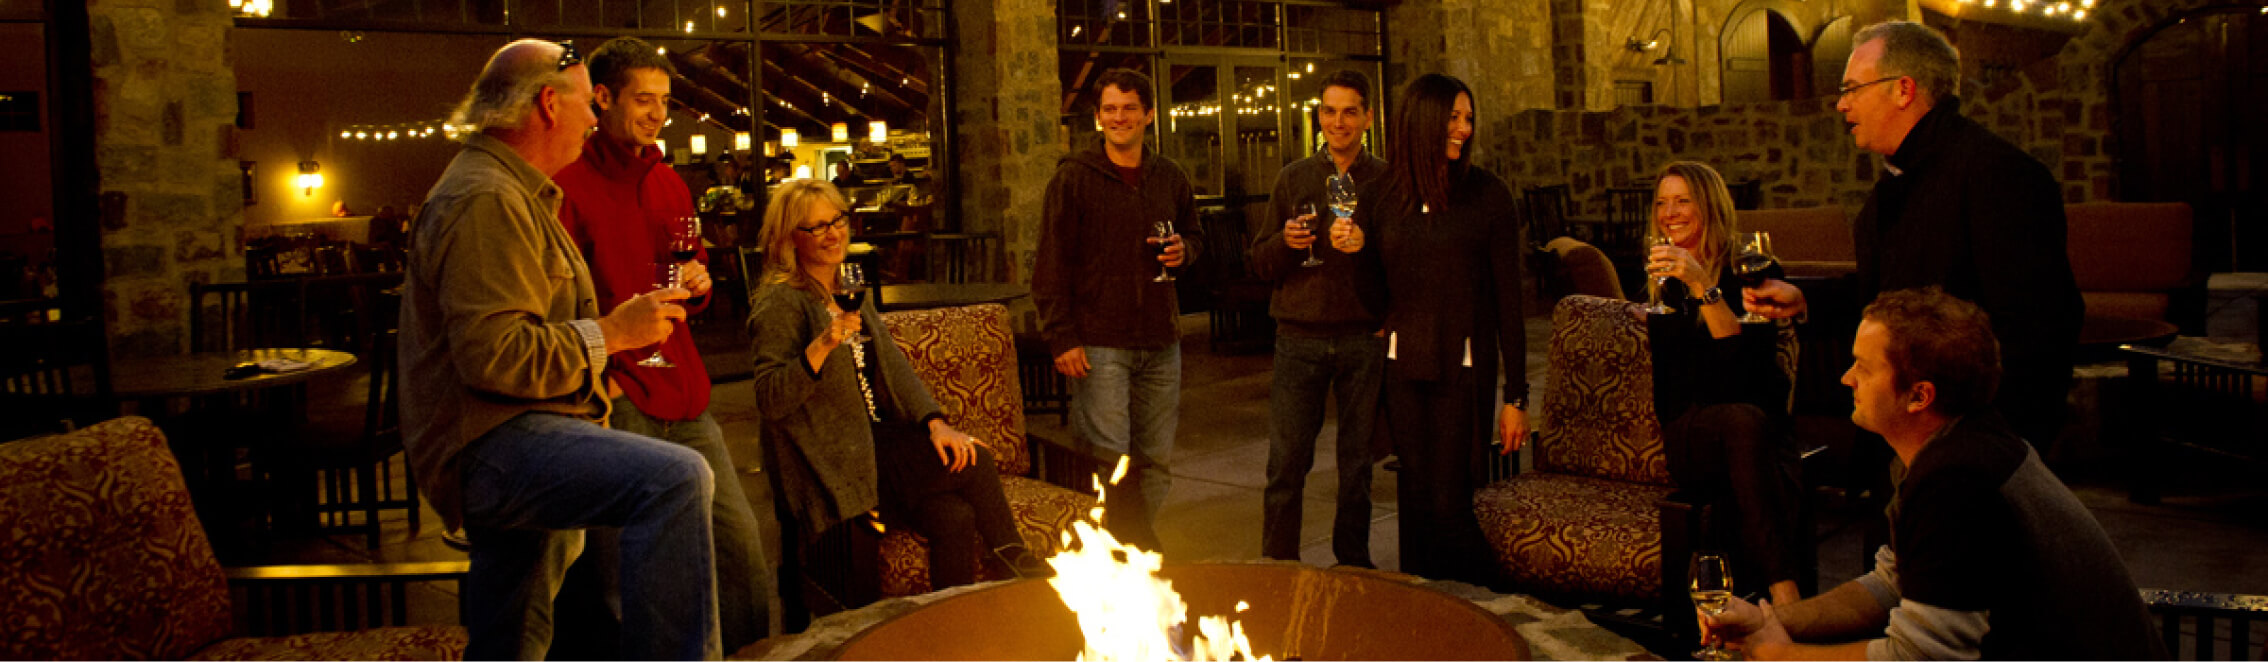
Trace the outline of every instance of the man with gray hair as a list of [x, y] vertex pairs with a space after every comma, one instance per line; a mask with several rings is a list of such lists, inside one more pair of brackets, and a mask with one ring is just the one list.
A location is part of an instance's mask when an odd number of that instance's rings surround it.
[[[1933, 286], [1983, 307], [2006, 348], [2006, 384], [1995, 404], [2018, 433], [2034, 445], [2051, 443], [2060, 429], [2083, 307], [2066, 252], [2066, 225], [2059, 185], [2044, 165], [2017, 147], [1959, 113], [1959, 54], [1940, 32], [1916, 22], [1892, 21], [1869, 26], [1857, 33], [1836, 102], [1859, 148], [1882, 155], [1887, 176], [1881, 177], [1853, 225], [1857, 274], [1823, 288], [1821, 318], [1828, 324], [1850, 324], [1858, 305], [1885, 291]], [[1749, 310], [1777, 319], [1807, 314], [1806, 293], [1780, 280], [1743, 292]]]
[[700, 455], [687, 447], [600, 426], [609, 411], [602, 375], [607, 355], [667, 339], [689, 293], [676, 287], [634, 296], [601, 317], [590, 270], [556, 215], [563, 195], [549, 177], [576, 159], [595, 122], [590, 75], [572, 44], [520, 39], [496, 51], [451, 121], [465, 145], [430, 191], [415, 226], [402, 303], [400, 364], [404, 442], [421, 487], [448, 526], [464, 528], [473, 545], [462, 618], [471, 635], [467, 659], [544, 659], [550, 644], [552, 605], [562, 574], [583, 545], [583, 528], [619, 527], [624, 584], [622, 656], [635, 659], [715, 659], [720, 653], [709, 506], [715, 477]]

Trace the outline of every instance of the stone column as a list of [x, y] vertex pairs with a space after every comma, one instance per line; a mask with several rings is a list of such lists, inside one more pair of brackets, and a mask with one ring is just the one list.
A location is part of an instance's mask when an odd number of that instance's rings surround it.
[[[1522, 110], [1555, 108], [1553, 0], [1412, 0], [1388, 9], [1389, 53], [1393, 64], [1403, 75], [1388, 74], [1390, 84], [1397, 87], [1415, 75], [1437, 72], [1455, 76], [1472, 88], [1479, 113], [1476, 124], [1478, 163], [1501, 174], [1507, 157], [1513, 116]], [[1381, 98], [1390, 101], [1399, 100], [1397, 89]]]
[[228, 41], [233, 22], [222, 0], [108, 0], [89, 5], [96, 136], [96, 159], [100, 174], [102, 241], [105, 262], [104, 299], [113, 357], [175, 354], [187, 348], [187, 284], [242, 279], [242, 183], [235, 153], [236, 82], [228, 57]]
[[1051, 0], [970, 0], [953, 3], [957, 36], [954, 65], [955, 121], [959, 136], [959, 151], [953, 167], [962, 187], [958, 210], [965, 231], [1001, 233], [1005, 265], [983, 265], [978, 273], [997, 273], [1006, 282], [1029, 283], [1039, 236], [1045, 188], [1065, 150], [1058, 140], [1058, 111], [1062, 90], [1058, 77], [1055, 3]]

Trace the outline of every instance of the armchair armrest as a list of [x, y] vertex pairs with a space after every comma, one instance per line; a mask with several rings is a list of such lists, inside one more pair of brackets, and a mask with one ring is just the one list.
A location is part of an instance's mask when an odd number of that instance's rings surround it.
[[1091, 477], [1109, 470], [1116, 462], [1116, 456], [1106, 458], [1093, 446], [1083, 441], [1065, 442], [1027, 431], [1036, 478], [1050, 484], [1083, 493], [1091, 492], [1094, 488]]
[[327, 565], [291, 565], [224, 568], [237, 612], [236, 631], [253, 636], [276, 636], [321, 631], [347, 631], [409, 624], [410, 584], [428, 582], [460, 583], [469, 569], [469, 561], [453, 561]]

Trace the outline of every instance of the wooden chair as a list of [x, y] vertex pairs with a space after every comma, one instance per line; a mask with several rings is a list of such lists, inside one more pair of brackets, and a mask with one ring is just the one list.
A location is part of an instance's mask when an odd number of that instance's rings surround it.
[[1210, 347], [1216, 354], [1225, 351], [1261, 351], [1273, 346], [1274, 320], [1267, 312], [1274, 285], [1253, 275], [1245, 258], [1245, 248], [1252, 242], [1241, 205], [1202, 210], [1200, 214], [1201, 232], [1208, 248], [1190, 275], [1202, 278], [1209, 297]]
[[[307, 505], [312, 512], [296, 513], [283, 504], [279, 516], [310, 516], [319, 531], [361, 533], [372, 550], [380, 546], [382, 511], [403, 510], [412, 539], [420, 529], [421, 509], [417, 488], [404, 463], [402, 486], [394, 486], [395, 457], [404, 455], [399, 416], [399, 386], [396, 348], [398, 331], [389, 329], [378, 334], [361, 359], [369, 366], [365, 402], [359, 416], [338, 416], [333, 412], [312, 412], [309, 422], [283, 441], [263, 450], [271, 483], [284, 489], [274, 503]], [[312, 504], [305, 501], [306, 478], [312, 478], [317, 490]]]
[[1572, 205], [1569, 186], [1562, 184], [1529, 188], [1524, 191], [1522, 205], [1528, 228], [1528, 238], [1531, 246], [1540, 249], [1553, 239], [1562, 236], [1571, 236], [1567, 221]]
[[37, 434], [63, 432], [116, 415], [116, 406], [111, 393], [103, 327], [99, 320], [49, 321], [48, 307], [43, 305], [0, 313], [0, 347], [10, 348], [0, 354], [0, 442]]
[[0, 550], [0, 586], [17, 587], [0, 605], [0, 622], [8, 622], [9, 636], [0, 639], [0, 659], [462, 659], [466, 630], [453, 626], [409, 626], [408, 595], [411, 583], [460, 581], [467, 568], [466, 562], [222, 568], [196, 516], [180, 470], [160, 431], [146, 419], [128, 416], [71, 432], [0, 445]]
[[[2177, 660], [2231, 660], [2268, 659], [2268, 641], [2256, 649], [2253, 644], [2252, 624], [2268, 622], [2268, 596], [2143, 589], [2141, 595], [2150, 612], [2159, 617], [2159, 631], [2167, 651]], [[2216, 649], [2226, 650], [2225, 655], [2216, 653]]]

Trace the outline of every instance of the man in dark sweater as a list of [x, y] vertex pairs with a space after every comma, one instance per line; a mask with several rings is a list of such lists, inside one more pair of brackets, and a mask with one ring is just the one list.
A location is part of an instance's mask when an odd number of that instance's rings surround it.
[[[592, 53], [589, 63], [599, 115], [598, 129], [585, 144], [580, 158], [553, 177], [563, 190], [559, 219], [591, 268], [600, 309], [609, 309], [653, 288], [659, 265], [674, 263], [687, 290], [695, 297], [685, 307], [695, 314], [706, 305], [712, 282], [705, 269], [706, 254], [697, 246], [692, 260], [676, 262], [669, 239], [682, 218], [695, 216], [692, 194], [654, 145], [668, 112], [672, 65], [644, 41], [627, 37], [611, 40]], [[716, 477], [711, 508], [721, 643], [730, 652], [771, 634], [776, 591], [754, 508], [745, 495], [722, 429], [709, 412], [711, 384], [685, 321], [674, 320], [675, 331], [662, 344], [614, 353], [607, 362], [604, 385], [612, 402], [611, 428], [679, 444], [700, 454]], [[609, 645], [617, 638], [620, 567], [617, 532], [593, 528], [584, 554], [570, 569], [559, 599], [559, 650], [598, 659], [624, 656]], [[656, 367], [639, 363], [658, 352], [672, 365]], [[752, 442], [741, 452], [753, 455]]]
[[1854, 364], [1842, 379], [1853, 391], [1855, 424], [1883, 436], [1897, 455], [1897, 488], [1890, 508], [1891, 544], [1877, 551], [1874, 571], [1814, 598], [1783, 605], [1751, 605], [1734, 597], [1725, 613], [1702, 620], [1713, 635], [1736, 641], [1750, 659], [2165, 659], [2165, 654], [2122, 558], [2098, 522], [1990, 407], [2000, 375], [1999, 348], [1989, 318], [1977, 306], [1934, 288], [1888, 292], [1866, 308], [1853, 347]]
[[[1372, 468], [1370, 445], [1377, 416], [1385, 349], [1376, 314], [1364, 306], [1355, 292], [1355, 259], [1342, 251], [1354, 223], [1331, 213], [1327, 179], [1343, 174], [1353, 179], [1352, 193], [1384, 173], [1386, 162], [1366, 152], [1362, 140], [1371, 123], [1369, 80], [1360, 73], [1342, 70], [1323, 79], [1316, 115], [1326, 148], [1282, 168], [1270, 203], [1276, 217], [1287, 219], [1280, 231], [1267, 233], [1251, 246], [1249, 262], [1255, 274], [1276, 284], [1269, 308], [1278, 325], [1269, 403], [1271, 432], [1262, 523], [1262, 556], [1273, 559], [1299, 561], [1305, 478], [1312, 467], [1327, 397], [1337, 391], [1339, 418], [1336, 450], [1338, 499], [1331, 546], [1338, 564], [1373, 568], [1369, 552]], [[1318, 247], [1317, 229], [1344, 224], [1329, 246]]]
[[[1869, 26], [1855, 36], [1838, 103], [1859, 148], [1883, 155], [1887, 175], [1879, 181], [1853, 226], [1858, 271], [1854, 277], [1830, 284], [1819, 296], [1821, 322], [1845, 324], [1858, 304], [1884, 291], [1935, 285], [1990, 312], [1996, 336], [2006, 340], [2008, 380], [1995, 404], [2023, 438], [2035, 444], [2050, 443], [2060, 428], [2083, 306], [2066, 253], [2066, 225], [2059, 188], [2046, 168], [2020, 149], [1959, 114], [1957, 51], [1936, 31], [1918, 23], [1895, 21]], [[1743, 293], [1748, 309], [1776, 319], [1807, 313], [1805, 292], [1777, 279]]]
[[1097, 122], [1103, 133], [1102, 145], [1066, 156], [1048, 185], [1032, 287], [1043, 333], [1058, 372], [1070, 378], [1074, 432], [1105, 452], [1131, 456], [1131, 471], [1107, 501], [1106, 526], [1122, 541], [1157, 552], [1153, 515], [1163, 503], [1171, 482], [1167, 470], [1177, 425], [1181, 357], [1175, 321], [1178, 311], [1173, 282], [1159, 280], [1160, 273], [1185, 266], [1197, 255], [1199, 241], [1179, 235], [1195, 230], [1194, 191], [1185, 172], [1172, 162], [1145, 149], [1146, 130], [1155, 117], [1152, 81], [1137, 72], [1111, 69], [1096, 80]]

